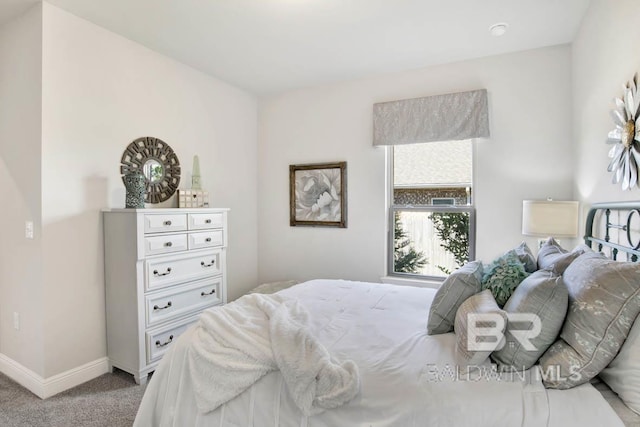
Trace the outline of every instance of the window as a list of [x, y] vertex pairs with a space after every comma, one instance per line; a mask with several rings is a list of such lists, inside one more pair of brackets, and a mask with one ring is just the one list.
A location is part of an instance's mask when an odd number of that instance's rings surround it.
[[390, 146], [392, 199], [390, 205], [389, 274], [428, 278], [442, 280], [451, 272], [474, 257], [475, 230], [473, 200], [473, 149], [471, 140], [400, 145]]
[[474, 258], [475, 229], [473, 201], [472, 139], [490, 137], [488, 95], [486, 88], [472, 91], [446, 94], [377, 103], [373, 105], [373, 146], [391, 146], [388, 151], [391, 161], [388, 167], [391, 186], [388, 271], [390, 275], [415, 275], [442, 279], [455, 268]]

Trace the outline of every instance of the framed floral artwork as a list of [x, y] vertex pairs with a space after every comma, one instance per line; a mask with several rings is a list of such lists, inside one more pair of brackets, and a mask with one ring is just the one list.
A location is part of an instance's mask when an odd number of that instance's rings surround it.
[[322, 226], [347, 228], [346, 185], [346, 162], [297, 165], [290, 165], [290, 226]]

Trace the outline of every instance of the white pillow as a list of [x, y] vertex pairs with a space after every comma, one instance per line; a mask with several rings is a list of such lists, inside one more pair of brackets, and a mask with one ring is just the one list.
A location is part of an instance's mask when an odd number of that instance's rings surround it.
[[[486, 363], [494, 349], [501, 348], [504, 344], [504, 333], [507, 323], [507, 317], [506, 312], [499, 308], [491, 291], [487, 289], [469, 298], [461, 304], [456, 313], [454, 330], [456, 335], [456, 340], [455, 355], [458, 365], [463, 369], [470, 370]], [[474, 340], [473, 336], [469, 337], [469, 326], [491, 327], [495, 327], [499, 329], [502, 336], [496, 340], [491, 337], [479, 336]], [[474, 326], [468, 323], [474, 320], [469, 318], [469, 315], [490, 315], [502, 317], [502, 322], [497, 321], [477, 321]], [[483, 348], [476, 347], [476, 344], [483, 347]], [[502, 324], [498, 326], [497, 322]]]
[[618, 354], [610, 364], [600, 373], [600, 377], [625, 403], [630, 409], [639, 414], [640, 412], [640, 315], [635, 321], [626, 340], [622, 346]]

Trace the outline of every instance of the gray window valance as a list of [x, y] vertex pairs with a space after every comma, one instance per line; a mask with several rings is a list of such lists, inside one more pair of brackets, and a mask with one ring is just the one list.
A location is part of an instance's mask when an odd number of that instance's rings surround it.
[[394, 145], [453, 140], [461, 140], [482, 137], [489, 137], [488, 101], [486, 89], [471, 91], [373, 104], [373, 125], [374, 129], [373, 146]]

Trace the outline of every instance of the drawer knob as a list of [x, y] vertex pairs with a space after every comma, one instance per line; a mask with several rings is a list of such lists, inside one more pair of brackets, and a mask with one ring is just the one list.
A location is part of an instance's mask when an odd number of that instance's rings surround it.
[[169, 345], [173, 340], [174, 336], [172, 335], [171, 334], [169, 338], [166, 342], [162, 343], [158, 339], [155, 343], [156, 347], [160, 347], [159, 348]]
[[210, 219], [206, 219], [205, 222], [207, 224], [211, 224], [212, 222], [212, 220]]
[[172, 242], [170, 241], [168, 242], [167, 242], [163, 245], [166, 247], [172, 247]]
[[207, 293], [203, 291], [202, 293], [201, 291], [201, 296], [207, 296], [215, 294], [215, 288], [213, 289], [209, 292]]
[[170, 274], [172, 270], [170, 269], [172, 268], [167, 268], [166, 272], [164, 273], [159, 273], [158, 270], [154, 270], [153, 273], [154, 275], [159, 277], [161, 276], [165, 276]]
[[171, 307], [172, 306], [172, 302], [170, 300], [165, 306], [161, 307], [157, 306], [159, 305], [154, 305], [153, 309], [154, 311], [158, 311], [166, 309]]
[[205, 242], [209, 243], [210, 242], [213, 240], [209, 237], [205, 239]]
[[172, 221], [171, 220], [167, 220], [162, 223], [166, 226], [170, 226], [172, 225]]
[[207, 264], [203, 261], [201, 263], [201, 267], [202, 265], [205, 269], [206, 268], [214, 266], [215, 262], [215, 260], [212, 260], [211, 263]]

